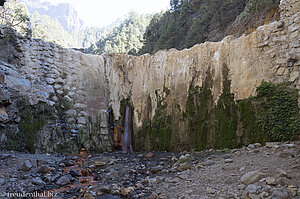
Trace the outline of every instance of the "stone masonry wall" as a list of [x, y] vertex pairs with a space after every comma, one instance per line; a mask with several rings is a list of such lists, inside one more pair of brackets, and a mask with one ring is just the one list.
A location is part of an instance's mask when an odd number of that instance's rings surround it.
[[[111, 149], [111, 141], [108, 134], [107, 121], [107, 91], [104, 68], [98, 66], [103, 66], [103, 58], [99, 56], [86, 55], [74, 50], [64, 49], [51, 43], [47, 43], [41, 40], [34, 40], [22, 37], [9, 28], [1, 27], [0, 44], [2, 46], [0, 70], [5, 74], [5, 80], [2, 85], [7, 96], [12, 102], [6, 109], [8, 114], [0, 131], [2, 147], [11, 138], [12, 130], [17, 138], [20, 131], [22, 131], [19, 124], [26, 119], [20, 110], [31, 108], [35, 110], [40, 103], [49, 108], [48, 114], [52, 117], [47, 118], [46, 125], [41, 129], [36, 129], [34, 145], [36, 152], [75, 152], [79, 147], [84, 146], [89, 150], [102, 151]], [[22, 97], [22, 102], [18, 102]], [[14, 130], [9, 129], [13, 126]], [[28, 124], [24, 124], [26, 128]]]
[[287, 18], [292, 16], [298, 13], [300, 9], [300, 1], [298, 0], [281, 0], [280, 5], [281, 20], [282, 19]]

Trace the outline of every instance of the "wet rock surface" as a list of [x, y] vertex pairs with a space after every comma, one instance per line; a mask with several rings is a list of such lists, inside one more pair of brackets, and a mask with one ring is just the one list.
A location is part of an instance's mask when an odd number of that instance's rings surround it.
[[[149, 153], [145, 152], [128, 154], [117, 152], [97, 154], [90, 154], [83, 151], [76, 155], [67, 156], [43, 154], [24, 154], [12, 152], [0, 152], [0, 194], [25, 192], [32, 193], [36, 191], [40, 193], [47, 191], [57, 196], [53, 198], [167, 198], [243, 198], [247, 199], [258, 198], [300, 198], [300, 143], [268, 143], [267, 146], [255, 145], [229, 151], [210, 150], [201, 152], [185, 153], [153, 152]], [[291, 156], [281, 156], [280, 154], [287, 149], [291, 152]]]

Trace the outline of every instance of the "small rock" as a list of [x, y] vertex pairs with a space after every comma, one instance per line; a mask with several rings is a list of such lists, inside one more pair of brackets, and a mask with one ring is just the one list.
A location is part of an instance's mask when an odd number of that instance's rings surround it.
[[271, 188], [272, 187], [268, 185], [264, 185], [262, 188], [262, 191], [265, 192], [270, 192]]
[[288, 199], [289, 197], [289, 196], [288, 192], [287, 192], [282, 189], [275, 189], [275, 190], [272, 195], [272, 198], [281, 199]]
[[229, 158], [224, 160], [226, 164], [227, 163], [232, 163], [233, 161], [233, 159]]
[[65, 162], [65, 164], [67, 167], [74, 166], [75, 165], [73, 160], [67, 160], [69, 161]]
[[38, 165], [38, 160], [34, 159], [30, 160], [30, 162], [31, 162], [33, 167], [36, 168]]
[[247, 186], [245, 190], [252, 194], [258, 193], [261, 188], [262, 187], [254, 184], [251, 184]]
[[77, 177], [81, 176], [81, 175], [79, 171], [75, 169], [72, 169], [68, 172], [70, 173], [72, 177]]
[[56, 183], [57, 185], [64, 186], [70, 184], [70, 181], [68, 177], [66, 176], [62, 176]]
[[94, 165], [98, 167], [102, 167], [106, 165], [106, 163], [102, 161], [96, 161], [95, 160]]
[[263, 178], [258, 181], [261, 182], [261, 183], [266, 181], [266, 178]]
[[61, 176], [59, 174], [54, 175], [56, 176], [52, 176], [50, 180], [52, 181], [50, 182], [54, 182]]
[[5, 182], [6, 181], [2, 178], [0, 178], [0, 185], [3, 185]]
[[154, 167], [151, 169], [152, 173], [158, 173], [162, 170], [162, 166], [160, 165], [156, 167]]
[[28, 171], [29, 171], [33, 166], [30, 160], [26, 160], [23, 165], [22, 170], [27, 172]]
[[296, 197], [297, 196], [297, 192], [295, 191], [291, 191], [290, 194], [292, 197]]
[[10, 182], [14, 182], [18, 181], [18, 178], [10, 178], [9, 180]]
[[253, 144], [250, 144], [249, 143], [248, 148], [252, 149], [255, 149], [255, 145]]
[[84, 117], [79, 117], [77, 120], [78, 124], [83, 124], [84, 126], [87, 122], [87, 119]]
[[167, 178], [166, 177], [165, 182], [170, 183], [174, 183], [175, 184], [180, 182], [181, 181], [177, 178]]
[[192, 158], [190, 154], [188, 154], [180, 156], [179, 161], [183, 163], [183, 162], [190, 161]]
[[152, 152], [148, 152], [150, 153], [147, 153], [145, 157], [148, 159], [152, 158], [153, 157], [153, 153]]
[[284, 144], [283, 146], [287, 147], [288, 148], [295, 148], [295, 144]]
[[133, 193], [134, 189], [133, 187], [129, 187], [127, 188], [122, 188], [121, 191], [121, 195], [124, 196], [129, 196]]
[[46, 166], [42, 166], [38, 169], [38, 173], [45, 174], [43, 173], [47, 173], [51, 171], [55, 171], [55, 168]]
[[177, 166], [176, 170], [180, 172], [186, 170], [191, 169], [192, 165], [190, 163], [186, 162], [184, 163], [183, 163], [178, 166]]
[[279, 169], [279, 177], [287, 177], [287, 172], [281, 169]]
[[35, 177], [37, 178], [33, 178], [31, 182], [32, 182], [32, 184], [40, 186], [42, 186], [46, 184], [40, 177]]
[[240, 179], [243, 184], [251, 184], [255, 182], [260, 180], [260, 179], [264, 177], [264, 174], [257, 170], [256, 171], [252, 171], [244, 174], [241, 178], [242, 179]]
[[271, 153], [273, 154], [277, 152], [277, 149], [275, 148], [271, 148]]
[[206, 188], [206, 193], [209, 194], [215, 194], [216, 191], [214, 189], [210, 188]]
[[155, 193], [152, 193], [151, 195], [146, 198], [147, 199], [157, 199], [158, 197], [159, 196]]
[[71, 109], [67, 111], [66, 110], [66, 115], [68, 115], [70, 117], [76, 117], [77, 115], [77, 114], [76, 110], [72, 109]]
[[115, 189], [110, 192], [114, 195], [120, 195], [120, 190]]
[[251, 199], [260, 199], [260, 196], [255, 194], [251, 194], [250, 192], [249, 197]]
[[292, 157], [294, 155], [293, 152], [291, 152], [285, 151], [287, 152], [283, 152], [279, 153], [279, 157]]
[[100, 186], [99, 190], [104, 193], [110, 193], [111, 189], [108, 185], [103, 185], [101, 186]]
[[223, 159], [228, 159], [232, 157], [232, 155], [230, 154], [225, 154], [224, 156], [223, 154]]
[[280, 177], [276, 180], [276, 184], [277, 183], [283, 186], [288, 185], [295, 185], [296, 183], [289, 179], [285, 177]]
[[239, 186], [238, 184], [238, 189], [240, 190], [244, 190], [245, 189], [245, 185], [244, 184], [240, 184]]
[[279, 143], [277, 142], [266, 142], [266, 145], [264, 145], [268, 148], [271, 148], [276, 145], [278, 146]]
[[[237, 149], [233, 149], [232, 148], [231, 153], [235, 154], [234, 153], [240, 150]], [[229, 156], [229, 158], [230, 158], [230, 157]], [[226, 158], [225, 157], [225, 159], [226, 159]]]
[[73, 156], [75, 157], [71, 157], [71, 161], [72, 160], [78, 161], [79, 159], [79, 157], [77, 156]]
[[259, 153], [259, 150], [258, 149], [254, 149], [253, 152], [255, 153]]
[[275, 185], [273, 186], [277, 185], [276, 179], [273, 177], [269, 177], [266, 179], [266, 183], [269, 185]]
[[53, 78], [46, 78], [46, 81], [47, 83], [52, 85], [53, 84], [56, 82]]
[[86, 105], [78, 103], [73, 106], [77, 109], [85, 109], [86, 107]]
[[2, 154], [0, 157], [1, 160], [3, 160], [7, 159], [11, 157], [11, 154]]
[[265, 192], [263, 192], [258, 195], [262, 198], [270, 196], [269, 195], [269, 193]]
[[284, 26], [284, 21], [278, 21], [277, 26], [277, 28], [283, 28]]
[[203, 164], [206, 166], [211, 166], [217, 163], [213, 162], [215, 161], [210, 160], [206, 160]]
[[256, 148], [260, 148], [262, 145], [263, 144], [257, 143], [254, 144]]
[[91, 193], [87, 192], [86, 194], [85, 192], [84, 199], [94, 199], [93, 195]]
[[177, 156], [173, 156], [171, 159], [171, 161], [175, 162], [175, 161], [179, 160], [175, 157]]
[[51, 174], [47, 174], [44, 179], [44, 182], [51, 182], [51, 178], [52, 178]]
[[90, 193], [93, 197], [97, 196], [96, 192], [92, 191], [90, 191]]

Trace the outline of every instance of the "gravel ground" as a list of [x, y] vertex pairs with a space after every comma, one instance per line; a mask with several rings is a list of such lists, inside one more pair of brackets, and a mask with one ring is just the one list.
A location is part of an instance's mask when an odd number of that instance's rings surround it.
[[[96, 154], [90, 154], [83, 151], [79, 154], [66, 156], [45, 154], [24, 154], [16, 152], [0, 152], [0, 198], [15, 198], [7, 193], [48, 193], [54, 198], [83, 198], [88, 199], [99, 198], [146, 198], [150, 199], [161, 198], [193, 198], [197, 199], [206, 198], [236, 198], [255, 199], [266, 198], [271, 199], [300, 198], [300, 142], [291, 143], [267, 143], [266, 147], [256, 143], [243, 148], [224, 151], [210, 150], [201, 152], [183, 153], [151, 152], [124, 154], [119, 152]], [[31, 194], [25, 197], [30, 198]]]

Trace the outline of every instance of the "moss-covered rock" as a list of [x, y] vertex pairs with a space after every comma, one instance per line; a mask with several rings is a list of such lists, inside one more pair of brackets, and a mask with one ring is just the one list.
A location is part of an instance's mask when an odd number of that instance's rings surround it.
[[[277, 85], [270, 83], [262, 82], [257, 91], [258, 95], [244, 100], [235, 101], [234, 96], [230, 91], [230, 82], [226, 77], [223, 81], [223, 91], [216, 105], [214, 103], [211, 88], [210, 74], [207, 74], [207, 78], [202, 87], [190, 87], [185, 112], [181, 112], [174, 103], [171, 114], [166, 113], [167, 106], [161, 106], [163, 100], [159, 101], [154, 118], [145, 120], [142, 127], [136, 132], [136, 148], [140, 149], [165, 151], [202, 150], [210, 148], [222, 149], [226, 148], [230, 149], [257, 142], [264, 143], [268, 141], [279, 141], [292, 140], [299, 136], [299, 126], [300, 122], [299, 118], [299, 109], [297, 103], [298, 95], [296, 90], [291, 88], [285, 83]], [[223, 76], [228, 77], [228, 70], [226, 66], [223, 66]], [[150, 103], [148, 107], [152, 107], [150, 98], [147, 103]]]
[[36, 152], [35, 151], [35, 145], [37, 137], [37, 133], [42, 130], [44, 126], [50, 118], [51, 113], [50, 113], [48, 108], [46, 104], [42, 103], [35, 106], [29, 106], [31, 105], [24, 106], [20, 113], [21, 118], [21, 122], [19, 124], [20, 133], [21, 141], [22, 139], [24, 146], [32, 153]]

